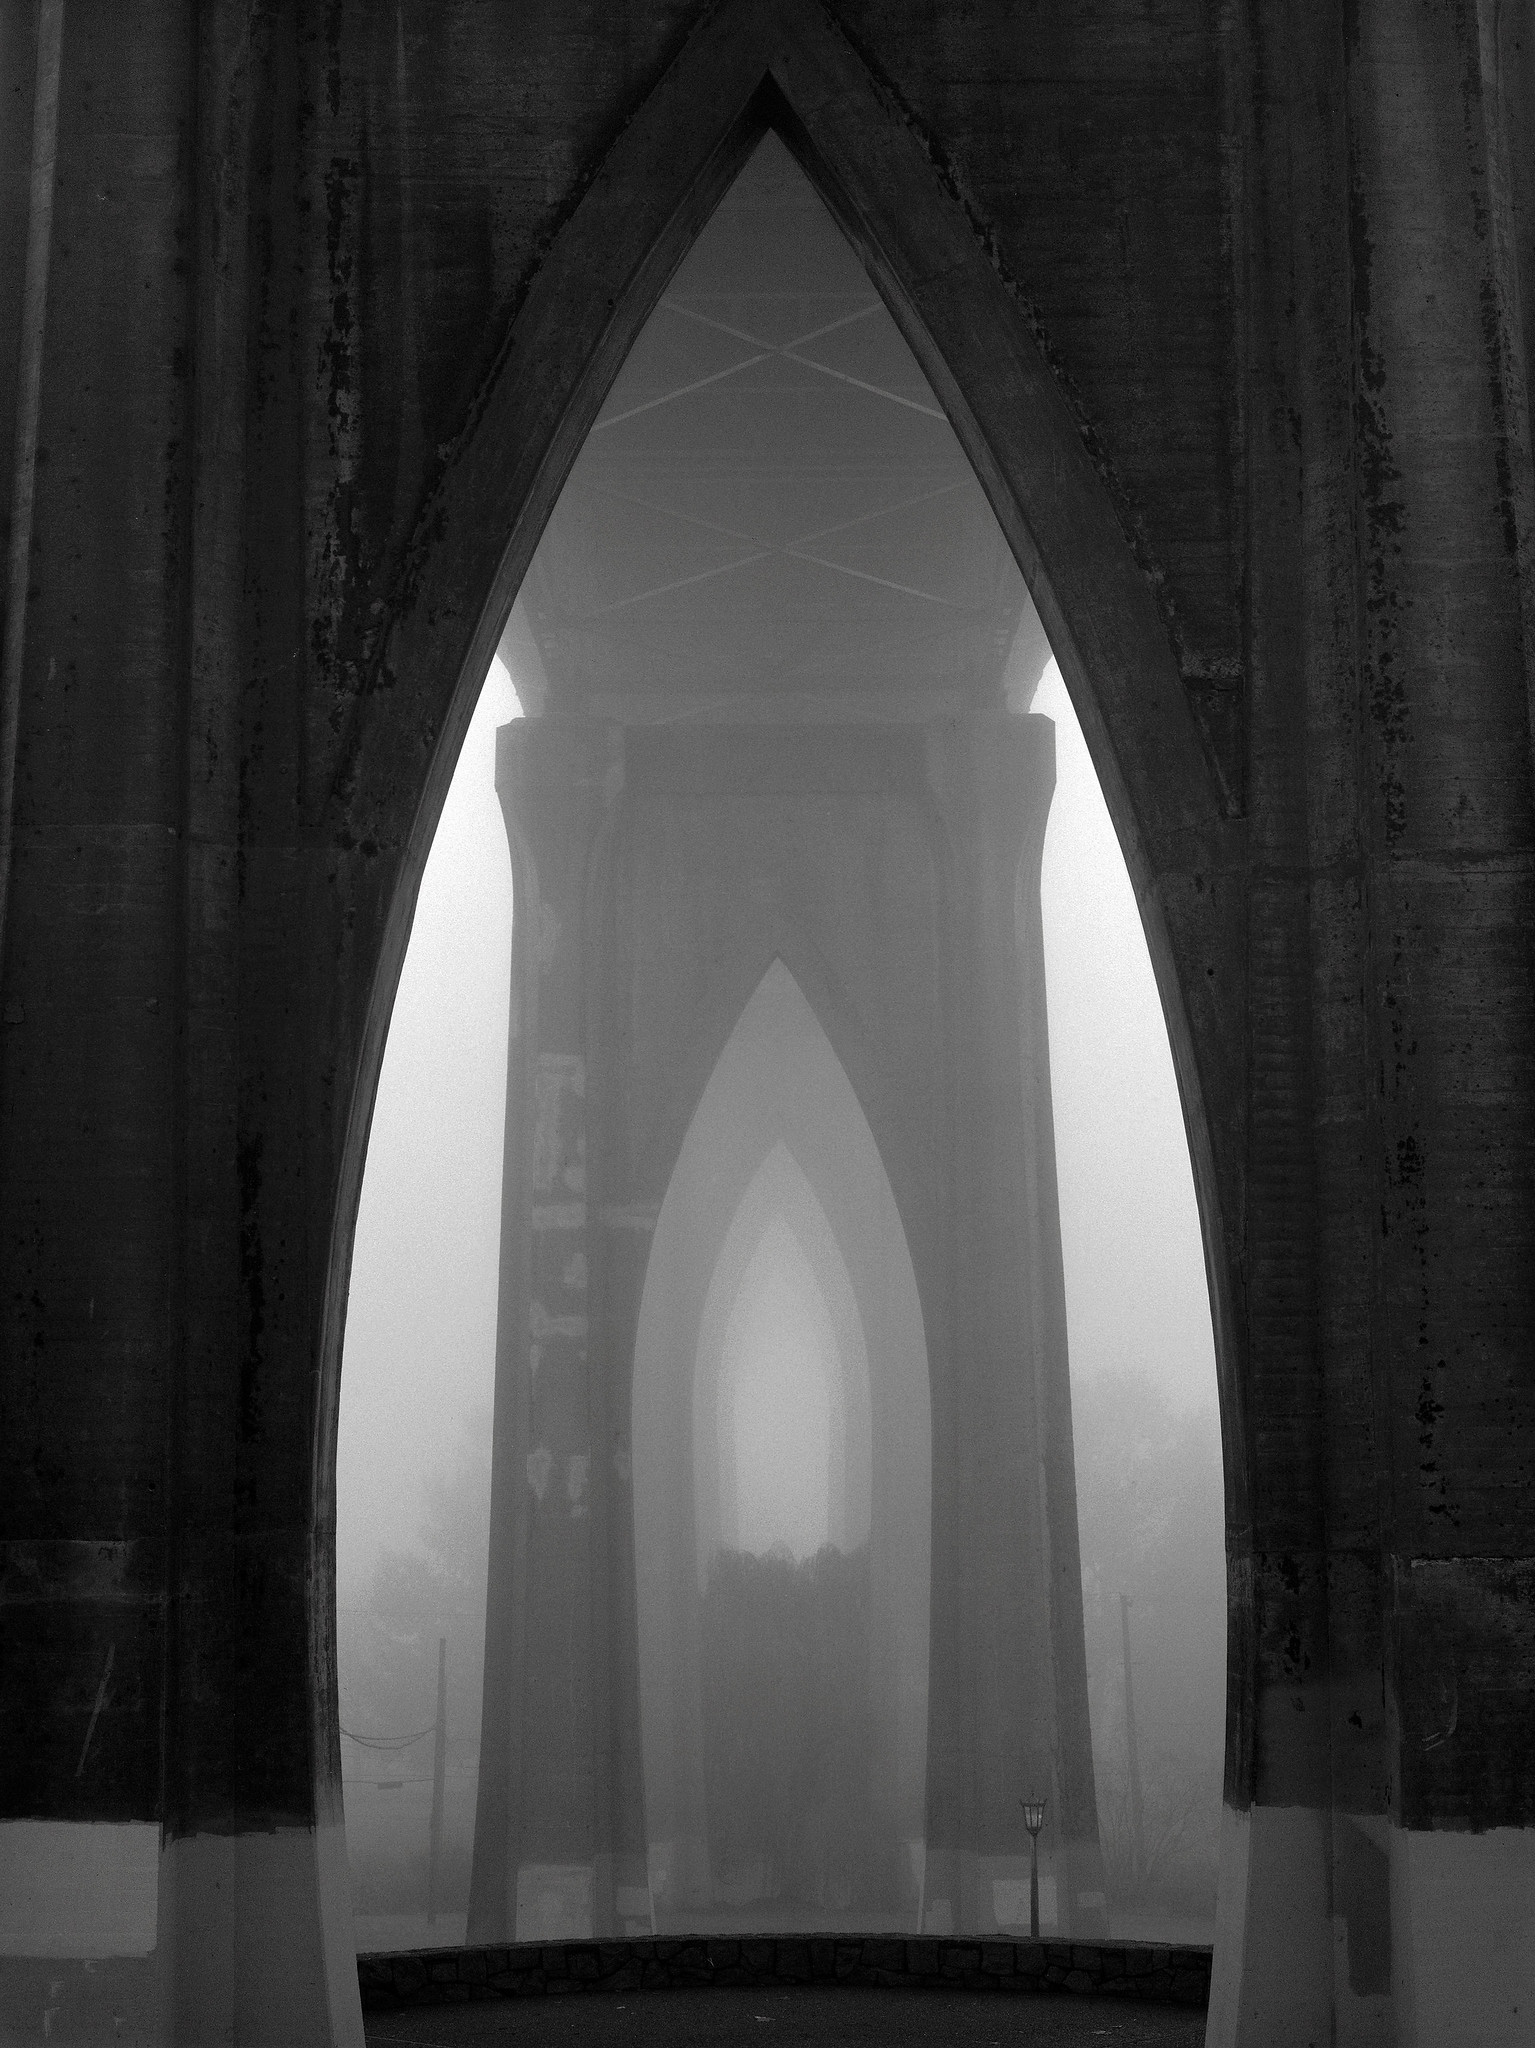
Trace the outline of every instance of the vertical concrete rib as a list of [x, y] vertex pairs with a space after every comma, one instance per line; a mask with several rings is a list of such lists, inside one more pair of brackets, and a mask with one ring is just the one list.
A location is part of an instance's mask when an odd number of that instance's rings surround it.
[[1326, 460], [1309, 438], [1316, 416], [1303, 402], [1313, 310], [1300, 274], [1318, 226], [1310, 208], [1313, 176], [1329, 162], [1315, 110], [1326, 13], [1298, 29], [1280, 8], [1248, 9], [1231, 51], [1243, 88], [1227, 97], [1234, 124], [1229, 163], [1241, 200], [1234, 210], [1237, 357], [1243, 379], [1244, 655], [1248, 686], [1247, 794], [1251, 866], [1247, 947], [1247, 1368], [1245, 1390], [1251, 1521], [1228, 1520], [1228, 1581], [1233, 1613], [1219, 1924], [1209, 2035], [1212, 2044], [1267, 2039], [1260, 2016], [1284, 2002], [1297, 2029], [1327, 2031], [1332, 2007], [1329, 1851], [1329, 1563], [1325, 1467], [1326, 1371], [1317, 1288], [1319, 1250], [1308, 727], [1309, 561], [1303, 539], [1306, 463]]
[[[1487, 51], [1473, 13], [1429, 9], [1410, 34], [1390, 8], [1367, 5], [1355, 17], [1348, 45], [1362, 673], [1372, 996], [1379, 1014], [1378, 1146], [1381, 1293], [1376, 1318], [1386, 1383], [1391, 1497], [1388, 1604], [1394, 1869], [1419, 1914], [1442, 1831], [1514, 1831], [1535, 1870], [1535, 1776], [1523, 1723], [1471, 1674], [1512, 1653], [1504, 1683], [1535, 1684], [1530, 1654], [1492, 1648], [1527, 1602], [1535, 1557], [1535, 1386], [1527, 1370], [1535, 1333], [1535, 1135], [1526, 1109], [1535, 1080], [1535, 993], [1529, 975], [1529, 933], [1535, 926], [1535, 804], [1528, 722], [1527, 545], [1521, 417], [1510, 412], [1509, 254], [1499, 229], [1498, 162], [1488, 149]], [[1393, 1959], [1393, 1987], [1423, 2030], [1454, 2007], [1450, 1981], [1415, 1945]], [[1514, 1995], [1506, 1972], [1494, 1997]], [[1468, 1946], [1454, 1972], [1473, 1968]]]
[[601, 960], [591, 868], [617, 788], [608, 730], [548, 724], [503, 727], [498, 750], [498, 780], [521, 887], [514, 929], [516, 1058], [508, 1075], [508, 1185], [503, 1197], [503, 1278], [497, 1341], [497, 1410], [493, 1513], [503, 1518], [493, 1540], [488, 1602], [484, 1748], [502, 1744], [481, 1787], [470, 1914], [477, 1938], [563, 1938], [612, 1932], [614, 1897], [610, 1507], [595, 1496], [610, 1489], [608, 1378], [616, 1363], [593, 1353], [590, 1306], [599, 1236], [591, 1227], [589, 1083], [594, 1049], [589, 1003], [593, 959]]
[[42, 0], [38, 9], [32, 113], [32, 146], [12, 468], [12, 493], [4, 634], [0, 652], [0, 971], [3, 975], [14, 832], [15, 784], [32, 535], [32, 520], [52, 232], [59, 88], [65, 0]]

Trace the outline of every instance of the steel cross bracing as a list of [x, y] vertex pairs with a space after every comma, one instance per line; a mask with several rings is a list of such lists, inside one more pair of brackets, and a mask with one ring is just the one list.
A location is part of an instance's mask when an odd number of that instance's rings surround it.
[[637, 339], [575, 464], [523, 590], [555, 702], [581, 699], [613, 716], [628, 701], [722, 704], [758, 685], [795, 713], [834, 701], [852, 712], [875, 691], [887, 706], [995, 701], [1006, 652], [1028, 601], [1019, 573], [947, 418], [858, 259], [782, 145], [769, 140], [721, 205]]

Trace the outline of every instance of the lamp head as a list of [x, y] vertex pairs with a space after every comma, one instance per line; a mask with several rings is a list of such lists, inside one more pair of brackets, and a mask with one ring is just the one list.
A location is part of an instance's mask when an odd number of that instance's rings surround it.
[[1036, 1836], [1042, 1827], [1047, 1802], [1043, 1800], [1021, 1800], [1020, 1804], [1023, 1811], [1026, 1827], [1031, 1836]]

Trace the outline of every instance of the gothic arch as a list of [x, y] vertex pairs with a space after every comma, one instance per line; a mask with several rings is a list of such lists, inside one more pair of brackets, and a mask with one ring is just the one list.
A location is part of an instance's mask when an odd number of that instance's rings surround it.
[[[685, 1145], [709, 1116], [711, 1085], [733, 1086], [734, 1078], [725, 1072], [725, 1061], [742, 1027], [752, 1025], [764, 1002], [782, 1004], [790, 1013], [797, 1008], [830, 1055], [852, 1111], [867, 1133], [872, 1156], [891, 1194], [894, 1224], [912, 1269], [930, 1371], [935, 1353], [933, 1341], [940, 1306], [924, 1299], [920, 1232], [904, 1212], [879, 1131], [870, 1118], [838, 1045], [792, 969], [776, 953], [738, 1008], [726, 1041], [719, 1047], [691, 1104], [687, 1127], [670, 1159], [662, 1185], [670, 1196], [679, 1179]], [[755, 1122], [742, 1130], [726, 1158], [725, 1171], [710, 1184], [711, 1218], [693, 1250], [706, 1287], [717, 1266], [734, 1221], [773, 1146], [783, 1141], [808, 1185], [846, 1262], [846, 1239], [853, 1214], [839, 1176], [825, 1163], [816, 1171], [817, 1134], [807, 1119], [796, 1139], [794, 1118], [781, 1107], [785, 1090], [779, 1089], [762, 1104]], [[861, 1315], [868, 1317], [867, 1298], [848, 1263]], [[705, 1301], [700, 1291], [697, 1311], [701, 1317]], [[792, 1052], [783, 1059], [785, 1067], [795, 1063]], [[742, 1067], [752, 1073], [750, 1054]]]
[[[347, 1273], [374, 1090], [419, 879], [476, 692], [560, 488], [620, 365], [675, 268], [762, 133], [777, 129], [851, 241], [947, 413], [1019, 563], [1072, 694], [1136, 888], [1179, 1079], [1205, 1241], [1223, 1419], [1228, 1529], [1242, 1532], [1251, 1512], [1240, 1290], [1246, 1114], [1239, 976], [1245, 955], [1245, 826], [1224, 807], [1145, 568], [1021, 302], [967, 218], [961, 192], [840, 31], [808, 0], [727, 0], [696, 29], [621, 133], [551, 243], [513, 320], [495, 370], [421, 517], [396, 594], [373, 687], [360, 694], [321, 822], [341, 845], [369, 845], [394, 865], [394, 884], [380, 905], [377, 969], [358, 1044], [332, 1210], [311, 1479], [315, 1525], [334, 1520], [334, 1444]], [[1255, 1683], [1253, 1645], [1240, 1629], [1232, 1635], [1231, 1720], [1241, 1742]], [[334, 1652], [323, 1607], [313, 1617], [315, 1668], [328, 1668]], [[884, 1128], [879, 1132], [904, 1199], [916, 1183]], [[316, 1701], [316, 1748], [334, 1745], [324, 1702]]]
[[[790, 971], [775, 958], [743, 1006], [698, 1095], [655, 1228], [635, 1330], [631, 1424], [642, 1702], [653, 1879], [677, 1905], [706, 1905], [711, 1885], [703, 1819], [697, 1660], [698, 1473], [696, 1469], [695, 1384], [711, 1288], [775, 1147], [786, 1149], [843, 1262], [867, 1348], [871, 1581], [871, 1694], [885, 1702], [891, 1805], [908, 1837], [922, 1832], [931, 1541], [933, 1367], [942, 1359], [930, 1342], [915, 1244], [907, 1232], [878, 1141], [835, 1048]], [[763, 1023], [782, 1026], [776, 1046], [753, 1037]], [[820, 1060], [806, 1059], [806, 1036], [820, 1041]]]
[[[1241, 1053], [1215, 963], [1241, 956], [1240, 823], [1226, 815], [1147, 576], [1022, 303], [975, 233], [956, 185], [841, 31], [809, 0], [728, 0], [700, 24], [622, 131], [552, 243], [510, 328], [494, 374], [419, 523], [373, 691], [363, 694], [330, 796], [337, 829], [401, 851], [356, 1073], [337, 1190], [322, 1352], [321, 1433], [335, 1410], [349, 1249], [383, 1044], [421, 872], [477, 691], [554, 502], [615, 374], [680, 260], [766, 128], [777, 128], [854, 245], [950, 418], [1024, 574], [1073, 698], [1135, 883], [1173, 1048], [1200, 1201], [1226, 1434], [1228, 1508], [1235, 1520], [1246, 1515], [1246, 1450], [1236, 1353]], [[318, 1443], [316, 1504], [323, 1515], [334, 1444]], [[411, 676], [410, 717], [394, 678]]]
[[[718, 963], [717, 997], [677, 1054], [674, 1084], [648, 1159], [646, 1178], [652, 1185], [668, 1187], [705, 1089], [757, 991], [777, 964], [789, 975], [835, 1054], [869, 1127], [893, 1189], [903, 1228], [922, 1272], [917, 1246], [939, 1195], [930, 1171], [925, 1172], [889, 1088], [881, 1085], [867, 1021], [815, 941], [782, 918], [775, 918], [768, 938], [747, 931], [734, 957]], [[938, 1304], [924, 1300], [924, 1313], [932, 1318]]]

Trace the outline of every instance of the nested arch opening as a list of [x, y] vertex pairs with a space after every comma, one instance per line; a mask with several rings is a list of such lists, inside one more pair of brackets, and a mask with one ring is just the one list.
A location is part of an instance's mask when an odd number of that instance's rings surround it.
[[[314, 1475], [319, 1522], [333, 1515], [335, 1428], [351, 1249], [380, 1065], [422, 873], [483, 680], [499, 645], [532, 711], [546, 696], [541, 656], [516, 601], [565, 480], [618, 374], [676, 270], [765, 134], [778, 134], [851, 243], [951, 423], [1023, 575], [1081, 726], [1137, 894], [1185, 1108], [1216, 1328], [1231, 1522], [1245, 1522], [1247, 1445], [1237, 1363], [1234, 1238], [1222, 1191], [1239, 1162], [1216, 1158], [1232, 1082], [1204, 969], [1168, 912], [1197, 865], [1206, 902], [1225, 857], [1225, 812], [1147, 581], [1023, 310], [913, 134], [843, 40], [807, 0], [763, 13], [745, 0], [732, 0], [695, 33], [629, 120], [548, 250], [518, 311], [495, 374], [428, 507], [380, 659], [413, 687], [364, 693], [334, 785], [346, 838], [400, 847], [357, 1066], [338, 1182], [324, 1313]], [[317, 1642], [317, 1669], [331, 1665], [330, 1641]], [[421, 734], [435, 735], [422, 766]]]
[[[775, 960], [727, 1040], [691, 1120], [657, 1220], [637, 1325], [632, 1404], [633, 1489], [639, 1609], [640, 1697], [651, 1886], [658, 1926], [676, 1928], [770, 1920], [809, 1925], [830, 1910], [858, 1924], [911, 1925], [923, 1827], [931, 1507], [931, 1403], [921, 1305], [904, 1231], [877, 1145], [847, 1074], [793, 976]], [[835, 1614], [845, 1670], [804, 1671], [815, 1628]], [[819, 1427], [764, 1407], [775, 1380], [780, 1391], [820, 1390]], [[820, 1837], [815, 1788], [840, 1784], [839, 1848]], [[853, 1691], [839, 1720], [825, 1717], [823, 1695], [833, 1684]], [[756, 1719], [752, 1703], [783, 1702], [787, 1685], [795, 1703], [788, 1714]]]
[[[1036, 510], [1045, 510], [1040, 471], [1030, 472], [1026, 457], [1050, 456], [1049, 470], [1056, 484], [1066, 477], [1068, 500], [1083, 480], [1072, 468], [1071, 435], [1061, 444], [1059, 417], [1050, 415], [1050, 395], [1041, 391], [1041, 412], [1022, 432], [1024, 441], [1032, 433], [1039, 446], [1001, 448], [1010, 431], [1016, 444], [1020, 430], [1013, 413], [1027, 414], [1028, 406], [1007, 411], [1006, 421], [994, 408], [991, 426], [983, 416], [989, 403], [988, 377], [1005, 367], [993, 362], [990, 371], [966, 357], [974, 355], [973, 337], [958, 333], [951, 315], [938, 305], [926, 306], [918, 283], [923, 264], [913, 260], [913, 236], [919, 245], [926, 234], [935, 250], [953, 225], [934, 213], [931, 191], [899, 222], [888, 194], [875, 193], [861, 177], [852, 153], [832, 125], [815, 133], [791, 111], [795, 59], [787, 59], [773, 73], [770, 88], [755, 87], [740, 107], [736, 124], [718, 143], [722, 154], [712, 159], [693, 158], [685, 201], [658, 225], [652, 255], [627, 275], [614, 301], [618, 309], [584, 360], [579, 349], [557, 367], [549, 363], [549, 376], [569, 379], [569, 362], [576, 362], [579, 371], [553, 439], [538, 439], [546, 431], [542, 425], [522, 444], [533, 450], [539, 466], [535, 476], [525, 469], [509, 483], [502, 476], [481, 495], [481, 511], [493, 506], [499, 493], [510, 510], [513, 541], [490, 585], [493, 596], [479, 623], [468, 666], [483, 653], [512, 588], [527, 581], [518, 566], [527, 567], [535, 534], [528, 521], [542, 521], [552, 494], [553, 471], [567, 461], [578, 437], [571, 421], [590, 423], [625, 335], [632, 341], [646, 313], [655, 307], [662, 274], [696, 226], [707, 196], [719, 192], [727, 156], [735, 166], [766, 125], [778, 122], [800, 161], [834, 199], [844, 230], [849, 228], [885, 302], [897, 311], [900, 326], [942, 399], [934, 418], [946, 409], [960, 433], [962, 444], [981, 479], [981, 495], [990, 497], [1014, 553], [1028, 571], [1053, 638], [1059, 638], [1064, 666], [1079, 687], [1084, 675], [1102, 673], [1107, 697], [1124, 677], [1127, 649], [1142, 655], [1138, 680], [1146, 703], [1154, 706], [1165, 677], [1165, 644], [1159, 658], [1151, 642], [1145, 642], [1146, 608], [1112, 576], [1103, 577], [1102, 531], [1095, 568], [1092, 531], [1079, 561], [1060, 548], [1052, 562], [1033, 536], [1020, 506], [1032, 490]], [[1181, 828], [1199, 808], [1191, 780], [1177, 781], [1188, 761], [1181, 756], [1176, 713], [1166, 726], [1161, 740], [1163, 764], [1173, 759], [1160, 815], [1157, 798], [1146, 805], [1142, 832], [1134, 838], [1134, 864], [1143, 881], [1151, 881], [1155, 859], [1146, 852], [1163, 826]], [[1141, 714], [1124, 711], [1119, 745], [1104, 738], [1114, 718], [1108, 713], [1090, 716], [1087, 723], [1101, 762], [1108, 763], [1110, 796], [1123, 829], [1134, 805], [1126, 790], [1143, 768], [1146, 788], [1155, 796], [1155, 775], [1136, 751], [1141, 743], [1133, 727]], [[516, 424], [506, 416], [513, 399], [498, 386], [467, 461], [473, 467], [486, 434], [503, 436]], [[821, 561], [796, 564], [851, 581], [881, 576], [883, 565], [874, 569], [844, 554], [842, 561], [828, 563], [824, 547]], [[536, 649], [539, 636], [529, 634], [527, 591], [502, 644], [510, 650], [530, 640]], [[456, 533], [466, 561], [484, 558], [484, 534], [468, 534], [461, 528]], [[1154, 886], [1145, 895], [1148, 920], [1163, 943], [1163, 964], [1168, 960]], [[631, 591], [618, 593], [618, 606], [628, 610], [656, 586], [641, 579]], [[977, 308], [985, 301], [993, 314], [1006, 311], [985, 299], [991, 285], [977, 273], [971, 277]], [[745, 692], [733, 712], [746, 720], [762, 716], [761, 703]], [[550, 305], [529, 308], [529, 332], [536, 340]], [[1185, 1054], [1185, 1073], [1192, 1073], [1190, 1046], [1175, 1018], [1175, 1046]], [[566, 273], [560, 289], [578, 296], [590, 286]], [[402, 620], [401, 659], [409, 659], [412, 621]], [[858, 101], [857, 80], [847, 87], [864, 120], [873, 119], [872, 108]], [[527, 691], [532, 709], [539, 709], [546, 678]], [[1084, 533], [1082, 504], [1066, 507], [1078, 522], [1077, 539]], [[619, 707], [594, 701], [589, 708], [598, 715], [612, 715]], [[955, 362], [948, 363], [935, 336], [944, 333]], [[445, 536], [453, 535], [453, 509], [448, 506], [442, 529]], [[827, 361], [819, 369], [846, 372], [845, 364]], [[740, 533], [724, 536], [739, 554]], [[819, 533], [801, 533], [797, 540], [819, 542]], [[449, 733], [462, 708], [461, 704], [446, 721]], [[999, 445], [990, 445], [992, 426], [996, 426]], [[1214, 1182], [1207, 1173], [1202, 1184], [1208, 1193]], [[589, 631], [584, 646], [589, 654], [594, 641]], [[498, 530], [492, 508], [488, 530]], [[1195, 1074], [1193, 1100], [1198, 1101], [1198, 1078]], [[431, 564], [422, 587], [431, 585]], [[451, 602], [438, 617], [452, 615]], [[368, 741], [364, 733], [361, 752], [366, 756]], [[440, 666], [441, 649], [431, 650]], [[550, 275], [561, 276], [557, 261]], [[1091, 582], [1091, 605], [1084, 586]], [[1187, 719], [1180, 699], [1176, 708]], [[1009, 347], [1019, 338], [1010, 332]], [[1072, 594], [1073, 578], [1081, 588]], [[979, 329], [984, 343], [986, 322]], [[1099, 606], [1095, 624], [1092, 606]], [[913, 1825], [920, 1834], [920, 1816]]]

